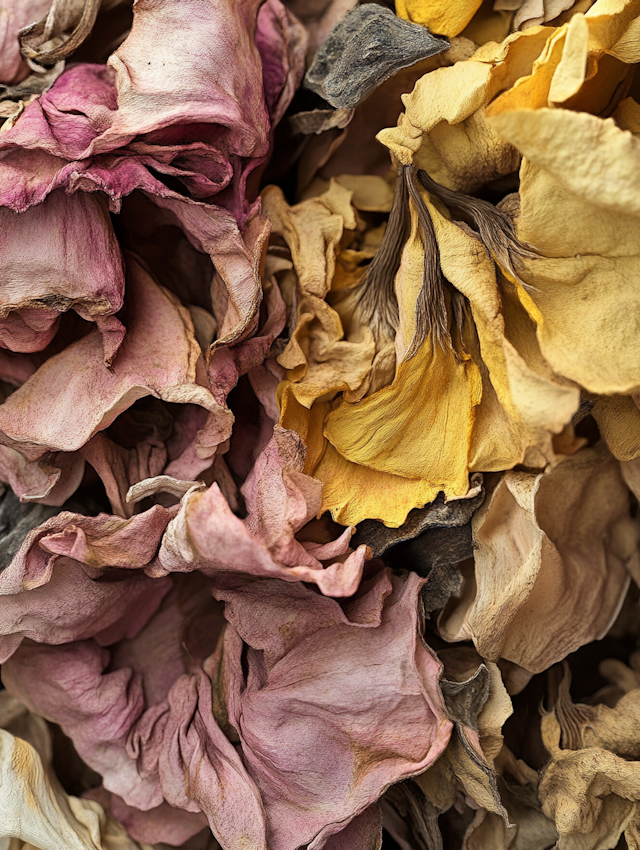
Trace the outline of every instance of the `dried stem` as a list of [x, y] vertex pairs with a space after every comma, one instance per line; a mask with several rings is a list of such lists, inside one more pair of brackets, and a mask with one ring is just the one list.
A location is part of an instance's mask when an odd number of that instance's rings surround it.
[[[100, 7], [101, 0], [55, 0], [47, 16], [21, 30], [19, 36], [21, 52], [34, 71], [43, 70], [63, 60], [79, 47], [92, 30]], [[82, 3], [80, 16], [70, 33], [65, 36], [70, 21], [75, 19]], [[45, 48], [50, 42], [58, 42], [54, 47]]]
[[445, 292], [445, 281], [441, 270], [439, 249], [431, 217], [418, 187], [413, 166], [405, 166], [403, 169], [409, 195], [416, 209], [420, 234], [423, 244], [423, 277], [422, 284], [415, 306], [416, 329], [405, 356], [406, 360], [413, 357], [430, 332], [435, 340], [441, 347], [450, 340]]

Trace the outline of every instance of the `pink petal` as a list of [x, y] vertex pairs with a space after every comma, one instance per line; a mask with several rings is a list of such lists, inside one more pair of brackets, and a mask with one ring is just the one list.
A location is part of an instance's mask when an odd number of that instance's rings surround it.
[[140, 778], [135, 763], [126, 753], [125, 743], [131, 727], [144, 709], [144, 700], [140, 679], [127, 669], [104, 673], [109, 661], [109, 652], [93, 641], [89, 640], [56, 647], [24, 644], [3, 667], [3, 681], [7, 690], [27, 705], [31, 710], [60, 725], [64, 732], [71, 737], [81, 758], [105, 777], [105, 788], [121, 795], [126, 788], [129, 797], [139, 808], [149, 809], [162, 803], [162, 796], [155, 781]]
[[48, 13], [52, 0], [4, 0], [0, 22], [0, 82], [7, 84], [16, 84], [29, 73], [27, 65], [19, 51], [18, 33], [23, 27], [42, 18]]
[[[61, 313], [71, 308], [90, 321], [102, 320], [101, 325], [107, 333], [105, 341], [105, 360], [109, 363], [115, 355], [124, 335], [124, 329], [114, 315], [122, 307], [124, 291], [124, 268], [120, 252], [109, 217], [106, 198], [93, 194], [77, 193], [71, 196], [59, 190], [49, 195], [43, 203], [23, 213], [16, 213], [7, 208], [0, 208], [0, 273], [3, 279], [2, 302], [0, 306], [0, 345], [21, 352], [39, 351], [47, 346], [56, 332]], [[32, 239], [36, 231], [39, 238]]]
[[[0, 426], [3, 442], [18, 448], [29, 460], [39, 457], [49, 450], [72, 451], [81, 448], [93, 435], [107, 427], [123, 411], [140, 398], [153, 395], [169, 402], [200, 404], [210, 411], [217, 411], [223, 432], [230, 426], [231, 414], [217, 405], [208, 390], [195, 383], [197, 362], [200, 354], [188, 312], [177, 303], [175, 298], [159, 288], [133, 257], [128, 260], [128, 289], [127, 336], [111, 370], [102, 362], [100, 334], [95, 330], [50, 359], [0, 407]], [[68, 417], [71, 409], [73, 413], [72, 428]]]
[[181, 846], [190, 838], [208, 826], [205, 814], [188, 812], [170, 806], [166, 803], [145, 811], [127, 805], [118, 795], [108, 792], [103, 786], [86, 792], [83, 796], [99, 803], [123, 824], [130, 836], [138, 841], [154, 844], [162, 842], [177, 846]]
[[68, 453], [60, 452], [51, 454], [40, 460], [29, 461], [19, 452], [7, 446], [0, 446], [0, 481], [8, 484], [16, 495], [24, 502], [32, 501], [59, 507], [73, 494], [82, 481], [84, 470], [84, 459], [78, 452]]
[[[228, 602], [225, 616], [249, 645], [246, 681], [237, 662], [229, 715], [240, 736], [244, 760], [261, 793], [267, 816], [269, 850], [293, 850], [306, 844], [320, 848], [326, 840], [375, 802], [389, 785], [425, 770], [445, 750], [451, 731], [438, 685], [440, 665], [419, 639], [419, 594], [423, 581], [415, 573], [401, 579], [385, 570], [376, 576], [362, 594], [373, 594], [360, 611], [370, 622], [351, 622], [336, 601], [328, 600], [299, 585], [283, 585], [265, 580], [245, 585], [220, 578], [214, 595]], [[292, 619], [290, 602], [294, 603], [296, 614]], [[377, 606], [379, 619], [371, 617]]]
[[56, 645], [84, 639], [95, 635], [99, 637], [99, 643], [110, 643], [135, 634], [147, 622], [171, 587], [169, 580], [153, 580], [141, 574], [134, 574], [126, 583], [118, 580], [95, 581], [88, 577], [81, 565], [71, 559], [63, 558], [57, 562], [50, 580], [46, 585], [12, 595], [0, 595], [0, 663], [5, 663], [25, 638], [41, 643]]
[[93, 517], [85, 516], [64, 511], [49, 519], [28, 533], [11, 563], [0, 575], [0, 595], [18, 594], [22, 590], [31, 590], [46, 584], [51, 578], [57, 556], [70, 557], [95, 571], [110, 567], [137, 569], [147, 567], [155, 557], [162, 536], [173, 513], [157, 504], [147, 512], [139, 514], [128, 520], [103, 514]]
[[262, 453], [243, 488], [248, 514], [244, 521], [233, 514], [218, 485], [214, 484], [206, 490], [195, 490], [185, 496], [178, 514], [169, 524], [158, 558], [158, 575], [170, 572], [186, 572], [199, 568], [212, 576], [218, 571], [229, 571], [283, 578], [288, 581], [308, 581], [317, 584], [324, 594], [347, 597], [356, 591], [368, 553], [366, 545], [350, 554], [344, 562], [336, 562], [324, 568], [293, 536], [320, 508], [320, 483], [300, 472], [304, 462], [304, 449], [297, 435], [277, 427], [273, 438]]
[[126, 497], [130, 487], [146, 479], [159, 475], [165, 467], [167, 456], [166, 448], [159, 440], [150, 438], [141, 441], [132, 449], [122, 448], [102, 433], [98, 433], [81, 450], [83, 457], [95, 469], [103, 483], [114, 513], [124, 517], [130, 517], [133, 513], [133, 505], [127, 504]]

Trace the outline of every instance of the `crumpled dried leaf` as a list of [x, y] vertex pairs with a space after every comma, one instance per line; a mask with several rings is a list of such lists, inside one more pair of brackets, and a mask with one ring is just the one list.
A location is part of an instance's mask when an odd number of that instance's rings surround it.
[[[492, 663], [479, 665], [480, 659], [473, 650], [465, 649], [445, 650], [442, 654], [447, 678], [442, 685], [448, 713], [455, 721], [455, 730], [445, 752], [433, 766], [413, 780], [424, 796], [426, 821], [422, 829], [414, 827], [413, 834], [427, 833], [426, 850], [443, 847], [437, 816], [450, 809], [461, 792], [473, 802], [473, 807], [483, 809], [501, 822], [506, 822], [506, 814], [498, 790], [498, 778], [494, 769], [494, 761], [502, 747], [502, 726], [512, 712], [511, 702], [504, 687], [499, 669]], [[414, 844], [406, 843], [405, 830], [399, 828], [396, 817], [387, 823], [388, 810], [385, 808], [385, 825], [404, 850], [412, 850]]]
[[[505, 824], [505, 819], [483, 809], [478, 810], [464, 837], [463, 850], [545, 850], [556, 845], [558, 834], [552, 821], [542, 813], [537, 795], [537, 773], [531, 770], [532, 777], [527, 784], [501, 778], [498, 782], [500, 796], [508, 813], [509, 825]], [[594, 847], [590, 844], [573, 844], [561, 845], [566, 850], [587, 850]]]
[[354, 108], [378, 86], [398, 71], [449, 48], [449, 43], [435, 38], [426, 30], [409, 24], [396, 17], [391, 10], [375, 4], [365, 4], [350, 11], [331, 32], [319, 49], [305, 77], [305, 86], [318, 94], [336, 108]]
[[439, 618], [439, 631], [448, 640], [472, 639], [482, 657], [495, 661], [503, 657], [533, 672], [542, 671], [582, 645], [605, 635], [621, 607], [630, 579], [628, 570], [636, 575], [638, 554], [635, 525], [630, 516], [628, 494], [615, 460], [602, 444], [559, 460], [542, 473], [506, 472], [473, 519], [475, 572], [467, 580], [460, 596]]
[[353, 110], [344, 108], [342, 109], [319, 109], [297, 112], [289, 118], [289, 123], [292, 133], [306, 135], [322, 133], [332, 129], [344, 129], [348, 124], [353, 116]]
[[307, 30], [309, 38], [308, 51], [308, 60], [310, 61], [317, 50], [334, 27], [358, 2], [358, 0], [285, 0], [286, 5], [304, 25]]
[[374, 520], [366, 520], [358, 525], [353, 542], [366, 543], [372, 551], [372, 556], [376, 558], [384, 556], [401, 544], [416, 540], [415, 552], [419, 550], [423, 544], [429, 545], [425, 539], [425, 533], [437, 528], [458, 528], [466, 526], [477, 509], [482, 504], [484, 494], [478, 481], [479, 492], [471, 498], [446, 503], [441, 497], [423, 508], [411, 510], [404, 524], [398, 528], [390, 528]]
[[577, 749], [560, 748], [562, 729], [554, 712], [542, 718], [542, 731], [543, 741], [552, 758], [542, 775], [539, 788], [539, 794], [544, 814], [554, 821], [560, 837], [557, 845], [560, 850], [576, 847], [581, 849], [615, 847], [623, 831], [630, 847], [637, 847], [638, 801], [640, 797], [640, 763], [619, 757], [609, 750], [597, 746]]

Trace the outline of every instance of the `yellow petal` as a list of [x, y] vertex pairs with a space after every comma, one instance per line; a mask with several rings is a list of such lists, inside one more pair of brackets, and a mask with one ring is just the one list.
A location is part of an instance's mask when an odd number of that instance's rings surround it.
[[413, 22], [427, 26], [432, 33], [449, 37], [457, 36], [466, 26], [480, 7], [482, 0], [457, 0], [453, 3], [446, 0], [396, 0], [396, 13], [400, 17]]
[[590, 413], [596, 421], [601, 435], [616, 458], [621, 461], [632, 461], [640, 456], [640, 411], [631, 396], [613, 395], [594, 397], [594, 406]]
[[366, 518], [382, 521], [389, 527], [398, 527], [402, 525], [411, 509], [424, 506], [435, 499], [439, 489], [427, 480], [411, 479], [371, 469], [346, 460], [330, 443], [326, 443], [326, 448], [321, 460], [312, 474], [323, 482], [322, 511], [330, 511], [334, 520], [343, 525], [354, 525]]
[[[603, 120], [590, 115], [562, 110], [542, 109], [501, 114], [492, 119], [493, 125], [528, 157], [521, 170], [521, 213], [518, 223], [518, 236], [539, 251], [541, 258], [525, 261], [521, 276], [533, 289], [522, 297], [522, 302], [538, 325], [538, 337], [542, 353], [555, 372], [598, 394], [633, 393], [640, 388], [640, 205], [640, 141], [629, 132], [620, 130], [611, 119]], [[558, 227], [557, 222], [571, 222], [571, 227]]]
[[388, 213], [391, 209], [394, 194], [393, 185], [383, 178], [375, 175], [342, 175], [336, 178], [336, 183], [352, 193], [351, 203], [356, 209], [367, 212], [381, 212]]
[[510, 468], [523, 461], [528, 450], [535, 449], [542, 459], [551, 456], [551, 434], [560, 432], [580, 404], [578, 390], [557, 378], [541, 356], [535, 337], [534, 326], [515, 298], [515, 290], [508, 283], [499, 290], [494, 265], [481, 243], [467, 232], [446, 219], [429, 205], [439, 245], [442, 269], [445, 276], [469, 301], [476, 334], [469, 342], [473, 360], [479, 366], [482, 378], [482, 398], [476, 410], [468, 467], [473, 471], [497, 471]]
[[271, 221], [273, 234], [281, 235], [287, 243], [297, 272], [302, 290], [323, 298], [330, 286], [335, 269], [335, 258], [344, 229], [355, 229], [356, 225], [354, 212], [350, 202], [352, 193], [332, 180], [329, 189], [317, 198], [310, 199], [292, 207], [288, 205], [281, 190], [274, 186], [267, 186], [262, 194], [263, 211]]
[[[467, 355], [455, 356], [449, 348], [443, 349], [428, 338], [412, 358], [401, 363], [392, 384], [356, 404], [342, 403], [326, 417], [325, 434], [337, 451], [350, 461], [377, 471], [412, 479], [425, 479], [433, 492], [444, 491], [447, 498], [464, 496], [468, 488], [467, 458], [475, 405], [480, 401], [480, 376], [477, 368]], [[417, 233], [415, 218], [412, 233], [405, 247], [401, 264], [396, 280], [401, 320], [396, 344], [403, 353], [415, 331], [415, 303], [421, 283], [423, 248]]]
[[576, 15], [571, 20], [567, 27], [564, 47], [560, 61], [552, 76], [548, 97], [549, 104], [559, 104], [567, 100], [578, 92], [584, 81], [586, 76], [589, 47], [589, 26], [583, 15]]

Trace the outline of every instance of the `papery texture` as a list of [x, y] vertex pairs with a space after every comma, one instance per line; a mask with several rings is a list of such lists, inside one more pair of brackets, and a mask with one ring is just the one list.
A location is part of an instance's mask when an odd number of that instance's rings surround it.
[[0, 40], [0, 82], [7, 84], [15, 84], [28, 74], [28, 69], [19, 49], [18, 32], [23, 27], [42, 18], [48, 11], [51, 5], [51, 0], [4, 0], [0, 9], [2, 25]]
[[110, 817], [95, 803], [66, 795], [56, 782], [49, 779], [37, 753], [29, 744], [0, 729], [2, 745], [2, 802], [0, 806], [0, 827], [3, 837], [14, 837], [42, 850], [54, 850], [64, 841], [64, 846], [76, 850], [144, 850], [150, 845], [142, 845], [128, 837], [123, 827]]
[[[368, 553], [365, 545], [350, 553], [349, 542], [352, 532], [349, 528], [334, 542], [325, 546], [299, 543], [294, 536], [320, 509], [322, 485], [303, 473], [305, 448], [296, 434], [277, 427], [273, 437], [259, 457], [242, 488], [247, 510], [246, 521], [234, 516], [216, 483], [204, 491], [195, 491], [186, 495], [179, 512], [168, 528], [159, 555], [159, 562], [164, 572], [200, 570], [212, 575], [220, 570], [283, 578], [290, 581], [306, 581], [316, 584], [324, 594], [334, 596], [351, 596], [357, 588]], [[345, 560], [333, 560], [346, 554]], [[331, 562], [324, 567], [323, 560]]]
[[[100, 353], [102, 342], [98, 330], [91, 332], [52, 357], [0, 407], [0, 427], [3, 443], [19, 451], [30, 461], [37, 461], [48, 453], [57, 451], [72, 452], [83, 448], [94, 435], [110, 425], [117, 416], [138, 400], [150, 395], [168, 402], [197, 405], [217, 415], [207, 433], [214, 446], [228, 437], [232, 415], [217, 404], [198, 372], [201, 353], [196, 341], [190, 316], [171, 294], [160, 289], [137, 260], [131, 256], [128, 262], [127, 335], [117, 358], [111, 368], [106, 366]], [[69, 427], [67, 412], [74, 409], [73, 428]], [[160, 334], [163, 341], [159, 351], [154, 334]], [[94, 461], [94, 454], [88, 454], [87, 460]]]
[[482, 656], [494, 660], [503, 657], [533, 672], [542, 671], [588, 641], [604, 636], [620, 608], [629, 580], [629, 571], [635, 574], [638, 554], [635, 527], [629, 513], [629, 498], [615, 460], [602, 445], [594, 449], [585, 449], [556, 463], [539, 476], [517, 471], [506, 473], [473, 519], [475, 548], [474, 578], [468, 578], [467, 591], [444, 612], [439, 621], [441, 633], [450, 640], [472, 639]]
[[248, 671], [242, 674], [239, 654], [234, 659], [228, 706], [230, 722], [237, 728], [248, 769], [259, 787], [266, 807], [268, 846], [292, 849], [306, 843], [318, 848], [368, 806], [390, 783], [421, 771], [437, 758], [449, 739], [450, 727], [437, 685], [439, 664], [417, 636], [417, 595], [421, 582], [416, 575], [401, 579], [382, 572], [343, 608], [299, 585], [281, 585], [270, 580], [244, 586], [233, 580], [222, 580], [214, 594], [226, 602], [226, 618], [249, 647]]

